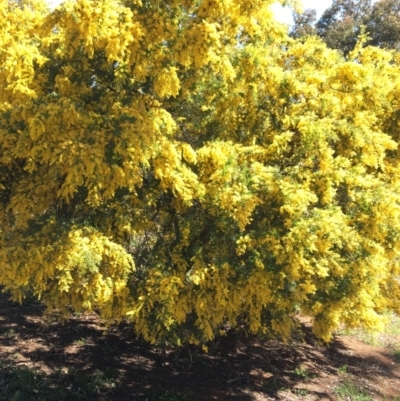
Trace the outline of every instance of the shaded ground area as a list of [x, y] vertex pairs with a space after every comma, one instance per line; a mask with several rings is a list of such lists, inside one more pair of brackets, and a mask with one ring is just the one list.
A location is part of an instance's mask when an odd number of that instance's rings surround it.
[[194, 347], [175, 350], [164, 350], [153, 347], [135, 337], [129, 325], [114, 327], [107, 331], [95, 314], [72, 317], [66, 324], [57, 323], [45, 325], [42, 315], [43, 309], [39, 304], [32, 302], [22, 306], [9, 301], [4, 293], [0, 298], [0, 401], [34, 400], [47, 401], [135, 400], [146, 401], [223, 400], [241, 401], [260, 400], [340, 400], [364, 401], [381, 400], [400, 401], [400, 320], [392, 316], [392, 331], [372, 340], [356, 332], [339, 335], [329, 347], [319, 344], [304, 325], [304, 339], [299, 338], [286, 345], [276, 341], [262, 341], [252, 337], [246, 338], [230, 335], [211, 344], [208, 354]]

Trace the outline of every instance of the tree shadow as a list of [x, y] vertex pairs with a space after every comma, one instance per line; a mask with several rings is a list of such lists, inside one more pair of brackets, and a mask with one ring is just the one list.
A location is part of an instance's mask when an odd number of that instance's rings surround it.
[[[0, 298], [0, 401], [19, 400], [63, 401], [68, 400], [126, 400], [151, 401], [218, 400], [247, 401], [261, 399], [294, 399], [305, 392], [312, 393], [319, 398], [333, 399], [328, 391], [306, 390], [307, 384], [324, 375], [336, 376], [338, 368], [346, 364], [349, 370], [354, 369], [362, 363], [375, 363], [349, 354], [339, 338], [328, 347], [317, 342], [308, 327], [303, 328], [303, 339], [294, 340], [288, 344], [229, 332], [227, 336], [210, 343], [208, 354], [194, 346], [177, 349], [163, 349], [152, 346], [134, 335], [132, 328], [129, 324], [122, 324], [109, 329], [93, 314], [73, 317], [64, 324], [56, 322], [46, 326], [42, 317], [43, 307], [35, 301], [21, 305], [10, 302], [4, 293]], [[396, 375], [388, 370], [387, 375]]]

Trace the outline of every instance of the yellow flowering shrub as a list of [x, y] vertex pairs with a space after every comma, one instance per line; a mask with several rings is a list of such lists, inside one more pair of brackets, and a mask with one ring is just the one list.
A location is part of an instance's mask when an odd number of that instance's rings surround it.
[[385, 309], [398, 310], [400, 303], [400, 165], [400, 67], [398, 54], [360, 45], [346, 58], [314, 38], [292, 40], [270, 11], [272, 0], [164, 0], [67, 0], [51, 12], [40, 0], [0, 0], [0, 284], [18, 300], [32, 294], [65, 317], [73, 310], [97, 310], [106, 321], [132, 320], [136, 332], [151, 342], [204, 343], [219, 335], [224, 327], [244, 326], [250, 332], [287, 339], [295, 326], [294, 316], [299, 312], [313, 317], [315, 334], [326, 341], [341, 323], [379, 329]]

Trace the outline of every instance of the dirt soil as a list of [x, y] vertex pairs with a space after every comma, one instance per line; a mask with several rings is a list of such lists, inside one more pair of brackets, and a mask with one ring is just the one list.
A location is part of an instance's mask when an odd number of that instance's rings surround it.
[[[194, 347], [178, 349], [158, 349], [135, 337], [129, 324], [113, 327], [107, 331], [104, 325], [94, 313], [72, 318], [66, 324], [56, 323], [46, 325], [42, 316], [44, 310], [40, 304], [33, 302], [21, 305], [10, 302], [3, 293], [0, 297], [0, 400], [97, 400], [101, 401], [138, 400], [235, 400], [239, 401], [262, 400], [352, 400], [351, 396], [340, 398], [336, 390], [341, 384], [351, 381], [361, 391], [366, 391], [372, 400], [400, 400], [400, 377], [399, 348], [400, 336], [391, 335], [383, 346], [369, 345], [353, 336], [340, 335], [328, 346], [318, 343], [304, 321], [304, 336], [287, 344], [231, 334], [210, 344], [208, 353]], [[31, 381], [30, 385], [21, 385], [21, 381]]]

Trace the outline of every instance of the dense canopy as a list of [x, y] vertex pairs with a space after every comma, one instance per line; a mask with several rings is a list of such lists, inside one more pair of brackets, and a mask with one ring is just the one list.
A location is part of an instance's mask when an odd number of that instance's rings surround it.
[[288, 339], [299, 311], [312, 317], [315, 334], [327, 341], [340, 323], [379, 329], [384, 311], [399, 308], [400, 176], [398, 146], [400, 130], [400, 71], [398, 54], [359, 44], [346, 59], [317, 39], [292, 40], [270, 11], [271, 0], [83, 0], [67, 1], [51, 12], [37, 0], [0, 1], [0, 284], [18, 300], [33, 294], [66, 317], [71, 311], [96, 310], [109, 322], [129, 318], [138, 333], [149, 341], [204, 343], [237, 324], [252, 332]]
[[294, 20], [294, 24], [291, 30], [291, 36], [299, 38], [304, 36], [317, 35], [331, 48], [340, 50], [346, 55], [356, 46], [359, 36], [364, 32], [368, 35], [367, 44], [382, 48], [400, 50], [400, 0], [380, 0], [372, 2], [371, 0], [333, 0], [331, 6], [327, 8], [318, 20], [316, 10], [312, 9], [308, 9], [300, 12], [295, 10], [293, 14]]

